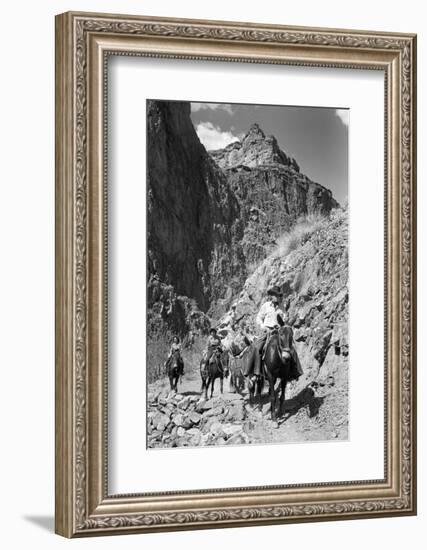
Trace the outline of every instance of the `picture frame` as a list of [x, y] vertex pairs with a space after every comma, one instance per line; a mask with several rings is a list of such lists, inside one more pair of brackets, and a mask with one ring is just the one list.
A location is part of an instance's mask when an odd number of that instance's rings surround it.
[[[55, 415], [56, 449], [55, 532], [70, 537], [228, 527], [410, 515], [416, 514], [416, 35], [410, 34], [310, 28], [260, 24], [69, 12], [56, 16], [56, 364]], [[385, 261], [384, 270], [385, 291], [384, 440], [384, 479], [271, 486], [122, 494], [109, 494], [108, 487], [107, 265], [108, 260], [106, 208], [107, 94], [106, 60], [112, 55], [162, 59], [191, 59], [206, 63], [218, 61], [249, 63], [255, 72], [258, 64], [278, 64], [302, 67], [362, 69], [384, 72]]]

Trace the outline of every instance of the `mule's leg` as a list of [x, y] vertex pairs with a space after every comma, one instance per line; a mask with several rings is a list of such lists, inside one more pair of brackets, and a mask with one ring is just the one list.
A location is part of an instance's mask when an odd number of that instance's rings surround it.
[[242, 372], [240, 372], [239, 375], [239, 393], [242, 393], [244, 389], [245, 385], [245, 381], [244, 376]]
[[205, 399], [208, 400], [208, 390], [210, 382], [210, 378], [208, 376], [205, 381]]
[[271, 411], [271, 421], [276, 422], [277, 415], [276, 414], [276, 401], [275, 384], [276, 380], [272, 379], [270, 380], [269, 381], [270, 385], [269, 390], [270, 397]]
[[253, 382], [249, 376], [247, 380], [247, 384], [249, 395], [249, 402], [251, 406], [253, 406], [254, 398], [254, 393], [255, 387]]
[[262, 396], [263, 382], [262, 378], [258, 378], [256, 381], [255, 391], [258, 397], [258, 405], [260, 412], [262, 409]]
[[230, 375], [230, 381], [229, 383], [230, 393], [235, 393], [237, 388], [236, 385], [237, 387], [234, 376], [234, 372], [232, 371]]
[[170, 375], [169, 374], [170, 390], [173, 391], [174, 389], [173, 377]]
[[223, 377], [220, 377], [220, 391], [222, 395], [223, 393]]
[[283, 415], [285, 397], [286, 385], [287, 383], [285, 379], [281, 379], [281, 385], [280, 383], [281, 391], [280, 399], [279, 412], [279, 416]]
[[204, 378], [202, 369], [203, 367], [202, 363], [200, 363], [200, 367], [199, 370], [201, 378], [201, 387], [200, 392], [202, 395], [204, 388], [205, 384], [205, 380]]
[[215, 378], [213, 377], [212, 376], [211, 383], [211, 394], [210, 396], [212, 399], [213, 395], [215, 382]]

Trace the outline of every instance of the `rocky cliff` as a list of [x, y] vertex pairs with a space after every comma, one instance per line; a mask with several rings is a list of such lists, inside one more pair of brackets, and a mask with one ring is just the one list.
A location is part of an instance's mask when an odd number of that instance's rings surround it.
[[246, 275], [242, 247], [234, 244], [242, 239], [242, 228], [239, 204], [224, 175], [199, 141], [190, 118], [190, 104], [178, 102], [148, 101], [147, 110], [147, 297], [148, 363], [156, 372], [163, 362], [172, 335], [185, 336], [191, 331], [197, 334], [205, 334], [211, 322], [207, 314], [213, 304], [218, 304], [225, 297], [227, 302], [240, 287]]
[[229, 187], [226, 178], [201, 144], [191, 122], [189, 103], [149, 101], [147, 118], [148, 146], [147, 154], [148, 222], [148, 269], [149, 279], [156, 278], [165, 284], [172, 285], [176, 293], [192, 298], [202, 311], [207, 311], [213, 301], [219, 298], [218, 286], [225, 281], [232, 283], [234, 277], [241, 272], [241, 260], [238, 247], [233, 250], [232, 244], [241, 238], [240, 209], [237, 199]]
[[317, 214], [326, 214], [338, 206], [330, 190], [311, 180], [301, 172], [296, 161], [281, 150], [274, 136], [266, 136], [258, 124], [253, 124], [241, 142], [232, 143], [224, 149], [210, 152], [211, 156], [222, 169], [227, 179], [228, 183], [240, 206], [240, 213], [244, 226], [242, 245], [248, 272], [252, 271], [271, 250], [271, 245], [302, 216]]

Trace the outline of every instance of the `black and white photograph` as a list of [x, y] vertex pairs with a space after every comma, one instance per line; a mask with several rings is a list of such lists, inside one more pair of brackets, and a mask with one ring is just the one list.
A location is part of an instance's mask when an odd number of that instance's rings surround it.
[[161, 448], [348, 440], [349, 347], [348, 340], [348, 139], [349, 113], [347, 109], [147, 100], [147, 448]]

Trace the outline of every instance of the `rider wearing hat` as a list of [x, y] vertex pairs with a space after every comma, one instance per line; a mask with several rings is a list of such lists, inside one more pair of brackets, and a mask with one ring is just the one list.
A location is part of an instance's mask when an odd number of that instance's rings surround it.
[[209, 335], [207, 343], [207, 348], [205, 351], [203, 359], [204, 367], [208, 364], [211, 357], [216, 350], [222, 350], [221, 339], [217, 332], [217, 328], [210, 328]]
[[257, 376], [261, 376], [261, 360], [264, 347], [269, 336], [273, 330], [280, 326], [284, 326], [285, 322], [285, 314], [280, 307], [280, 305], [283, 295], [279, 287], [278, 286], [274, 286], [267, 291], [268, 299], [261, 307], [256, 318], [257, 325], [265, 332], [261, 336], [254, 341], [254, 346], [256, 351], [254, 365], [253, 374]]

